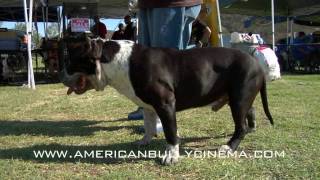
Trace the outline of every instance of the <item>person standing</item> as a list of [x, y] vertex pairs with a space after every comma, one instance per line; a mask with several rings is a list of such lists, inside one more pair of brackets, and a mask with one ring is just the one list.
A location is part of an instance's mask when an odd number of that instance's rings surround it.
[[124, 25], [123, 23], [119, 23], [118, 28], [118, 30], [114, 32], [111, 38], [113, 40], [120, 40], [124, 39], [124, 29], [125, 31]]
[[94, 25], [91, 30], [92, 33], [96, 36], [98, 36], [104, 39], [106, 38], [107, 33], [107, 29], [104, 23], [101, 22], [99, 16], [95, 16], [94, 19], [95, 24]]
[[200, 48], [201, 47], [206, 47], [210, 44], [209, 43], [211, 32], [210, 28], [202, 21], [199, 18], [195, 20], [192, 25], [192, 32], [189, 44], [190, 44], [191, 48], [193, 46]]
[[165, 0], [167, 1], [159, 0], [139, 0], [138, 2], [139, 10], [138, 14], [139, 20], [139, 43], [147, 46], [154, 47], [164, 47], [180, 49], [186, 49], [191, 35], [192, 26], [192, 22], [196, 19], [201, 9], [202, 0]]
[[136, 28], [134, 24], [131, 20], [131, 16], [130, 15], [126, 15], [124, 18], [124, 21], [126, 25], [124, 32], [124, 39], [129, 40], [135, 41], [136, 39]]
[[[181, 50], [187, 48], [190, 39], [192, 28], [192, 23], [197, 17], [201, 9], [202, 0], [138, 0], [138, 9], [139, 7], [138, 16], [139, 22], [138, 39], [138, 43], [146, 46], [153, 47], [158, 47], [173, 48]], [[128, 119], [143, 119], [143, 108], [139, 108], [133, 112], [128, 115]], [[157, 132], [161, 131], [162, 128], [161, 123], [159, 118], [157, 118]]]

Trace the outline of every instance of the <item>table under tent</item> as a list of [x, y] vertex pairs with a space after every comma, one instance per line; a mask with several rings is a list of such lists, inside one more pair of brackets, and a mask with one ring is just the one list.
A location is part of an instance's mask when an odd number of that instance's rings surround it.
[[[222, 13], [227, 14], [239, 14], [258, 17], [263, 17], [270, 16], [272, 21], [270, 31], [272, 34], [272, 41], [271, 48], [275, 51], [280, 63], [282, 70], [293, 71], [301, 70], [304, 72], [320, 72], [320, 43], [319, 36], [320, 32], [316, 31], [312, 33], [312, 37], [306, 42], [297, 44], [295, 40], [294, 24], [301, 24], [309, 26], [320, 26], [320, 5], [318, 0], [307, 0], [303, 1], [297, 0], [284, 0], [280, 1], [270, 0], [249, 0], [247, 1], [235, 1], [229, 6], [220, 7]], [[275, 17], [280, 17], [287, 21], [287, 37], [276, 43], [275, 38]], [[234, 44], [234, 47], [247, 51], [258, 44], [254, 45], [245, 41], [244, 43]], [[302, 55], [302, 51], [307, 52]], [[299, 52], [298, 49], [304, 49]]]

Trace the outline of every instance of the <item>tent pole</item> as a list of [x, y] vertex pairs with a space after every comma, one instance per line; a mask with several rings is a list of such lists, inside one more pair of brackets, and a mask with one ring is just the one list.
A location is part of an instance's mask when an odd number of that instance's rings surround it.
[[[25, 23], [26, 27], [27, 41], [27, 50], [28, 52], [29, 36], [29, 30], [28, 23], [29, 19], [28, 21], [27, 9], [27, 5], [26, 0], [24, 0], [24, 9]], [[29, 66], [29, 62], [30, 60], [28, 55], [28, 88], [32, 87], [29, 85], [31, 85], [30, 80], [30, 75], [29, 71], [30, 73]]]
[[48, 26], [48, 5], [46, 5], [45, 10], [45, 25], [46, 23], [45, 28], [46, 26], [45, 32], [45, 36], [47, 40], [48, 38], [47, 32]]
[[295, 37], [294, 36], [293, 23], [293, 17], [290, 21], [290, 28], [291, 38], [291, 42], [292, 44]]
[[275, 28], [274, 13], [274, 0], [271, 0], [271, 9], [272, 23], [272, 48], [275, 52]]
[[32, 38], [32, 18], [33, 4], [33, 0], [30, 0], [29, 9], [29, 16], [28, 18], [27, 8], [27, 4], [26, 0], [24, 0], [24, 10], [26, 26], [27, 37], [28, 41], [27, 42], [28, 60], [28, 88], [30, 88], [35, 89], [35, 85], [33, 69], [32, 60], [31, 48]]
[[[46, 7], [42, 6], [42, 12], [43, 26], [44, 32], [46, 32], [46, 27], [45, 20], [45, 8]], [[47, 41], [46, 33], [45, 34], [45, 38]]]
[[30, 67], [30, 76], [31, 88], [34, 89], [35, 89], [35, 84], [33, 68], [33, 63], [31, 49], [32, 51], [32, 29], [33, 13], [33, 0], [30, 0], [30, 2], [29, 9], [30, 7], [29, 14], [29, 33], [30, 35], [28, 40], [31, 40], [29, 41], [28, 42], [28, 52]]
[[64, 38], [64, 33], [66, 30], [67, 29], [66, 24], [65, 9], [65, 5], [63, 2], [62, 9], [62, 34]]
[[291, 18], [290, 21], [290, 36], [291, 36], [289, 44], [289, 52], [288, 56], [289, 54], [288, 58], [289, 66], [290, 70], [294, 70], [294, 66], [293, 68], [292, 65], [290, 65], [293, 60], [291, 57], [293, 56], [291, 56], [292, 50], [291, 52], [292, 48], [291, 50], [294, 40], [295, 36], [294, 38], [293, 22], [293, 18]]
[[287, 16], [287, 33], [286, 34], [287, 38], [286, 42], [287, 48], [287, 52], [289, 49], [289, 45], [290, 35], [289, 37], [290, 29], [290, 18], [291, 17]]
[[140, 43], [138, 41], [138, 37], [137, 39], [139, 32], [139, 28], [140, 30], [139, 23], [140, 19], [136, 16], [136, 30], [135, 34], [136, 32], [135, 36], [136, 34], [135, 38], [136, 36], [135, 41], [136, 43]]
[[57, 15], [58, 19], [57, 17], [58, 21], [58, 26], [59, 38], [63, 37], [62, 36], [61, 29], [61, 16], [60, 7], [58, 7], [57, 10]]
[[222, 30], [221, 20], [220, 11], [219, 0], [216, 0], [217, 14], [218, 22], [219, 34], [218, 32], [219, 36], [220, 42], [221, 47], [224, 47], [223, 41]]

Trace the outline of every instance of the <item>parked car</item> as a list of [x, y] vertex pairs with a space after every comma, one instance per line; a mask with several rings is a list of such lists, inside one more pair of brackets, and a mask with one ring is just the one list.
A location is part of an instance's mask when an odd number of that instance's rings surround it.
[[17, 30], [4, 28], [0, 28], [0, 52], [3, 52], [8, 51], [6, 52], [15, 51], [19, 51], [23, 52], [27, 51], [27, 37], [25, 32]]
[[10, 79], [17, 71], [21, 70], [26, 67], [27, 61], [27, 37], [25, 32], [17, 30], [4, 28], [0, 28], [0, 81], [4, 79]]

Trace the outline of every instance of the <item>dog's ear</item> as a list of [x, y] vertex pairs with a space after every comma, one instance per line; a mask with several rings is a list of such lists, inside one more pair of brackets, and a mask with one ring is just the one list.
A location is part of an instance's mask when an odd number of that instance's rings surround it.
[[110, 62], [114, 57], [120, 50], [120, 46], [118, 42], [114, 41], [108, 41], [104, 43], [102, 50], [102, 59], [106, 62]]
[[95, 69], [96, 75], [98, 80], [101, 80], [101, 64], [103, 57], [102, 52], [103, 44], [104, 42], [100, 39], [94, 39], [90, 40], [89, 38], [89, 46], [88, 50], [90, 51], [90, 58], [95, 61], [93, 62], [96, 66], [96, 71]]
[[102, 51], [104, 42], [100, 39], [94, 39], [90, 41], [90, 45], [89, 49], [91, 52], [91, 56], [92, 58], [97, 60], [98, 58], [101, 62], [102, 56]]
[[105, 63], [109, 62], [114, 58], [115, 54], [119, 52], [120, 48], [120, 46], [117, 42], [113, 41], [104, 41], [100, 39], [94, 39], [92, 40], [91, 41], [90, 49], [91, 51], [91, 55], [92, 59], [99, 59], [101, 63]]

